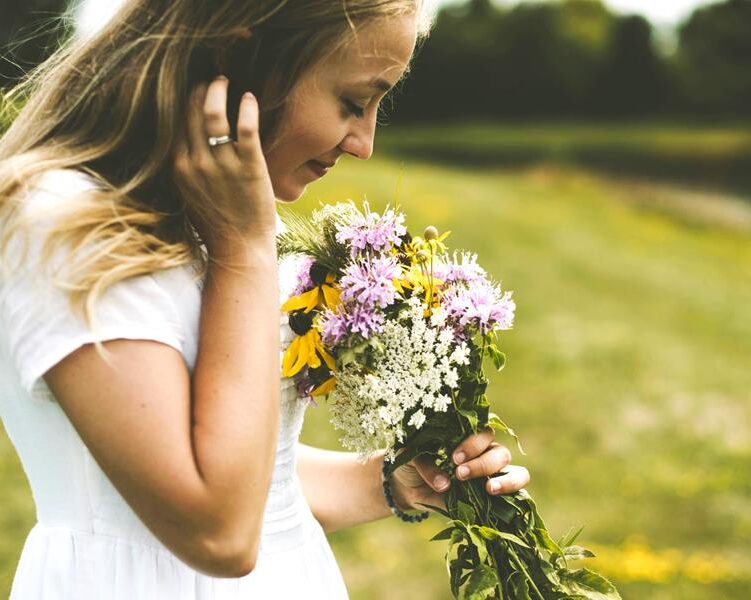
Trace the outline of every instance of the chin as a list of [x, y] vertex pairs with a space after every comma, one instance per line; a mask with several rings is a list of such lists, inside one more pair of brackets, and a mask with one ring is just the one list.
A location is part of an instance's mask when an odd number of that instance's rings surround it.
[[306, 186], [284, 185], [283, 184], [278, 186], [273, 186], [275, 198], [280, 201], [290, 203], [299, 199], [306, 190]]

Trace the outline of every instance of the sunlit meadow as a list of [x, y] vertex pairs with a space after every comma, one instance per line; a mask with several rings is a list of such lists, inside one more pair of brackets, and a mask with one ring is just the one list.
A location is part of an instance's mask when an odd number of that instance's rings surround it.
[[[517, 304], [515, 328], [500, 337], [509, 361], [504, 371], [494, 377], [490, 393], [493, 409], [518, 431], [528, 456], [513, 457], [532, 471], [531, 491], [554, 537], [584, 524], [580, 542], [599, 554], [592, 567], [614, 579], [625, 599], [744, 600], [751, 597], [751, 391], [751, 205], [660, 184], [618, 180], [573, 167], [537, 166], [514, 170], [472, 170], [375, 157], [369, 161], [344, 160], [324, 179], [311, 186], [298, 207], [307, 212], [319, 202], [368, 198], [376, 210], [388, 202], [401, 204], [413, 234], [430, 224], [453, 232], [448, 243], [479, 252], [482, 264], [513, 293]], [[441, 528], [441, 519], [435, 515], [416, 526], [391, 519], [332, 534], [331, 540], [354, 600], [435, 600], [450, 598], [443, 559], [444, 543], [426, 541]], [[11, 444], [0, 434], [0, 597], [6, 597], [24, 538], [34, 521], [32, 498]], [[330, 448], [339, 448], [324, 403], [308, 410], [302, 441]]]

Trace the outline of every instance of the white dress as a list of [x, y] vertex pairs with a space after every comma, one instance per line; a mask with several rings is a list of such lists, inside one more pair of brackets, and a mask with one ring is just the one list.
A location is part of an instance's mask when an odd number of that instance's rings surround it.
[[[95, 340], [91, 330], [69, 310], [66, 299], [37, 267], [39, 241], [33, 238], [23, 271], [8, 279], [0, 279], [0, 416], [25, 469], [35, 501], [37, 521], [25, 542], [12, 587], [11, 600], [178, 600], [293, 599], [336, 600], [348, 598], [343, 578], [324, 533], [305, 500], [295, 466], [295, 451], [306, 405], [296, 398], [292, 380], [281, 378], [281, 419], [275, 467], [265, 510], [260, 552], [255, 569], [243, 578], [217, 578], [198, 573], [171, 553], [138, 518], [92, 457], [41, 377], [49, 368], [83, 344]], [[192, 267], [185, 266], [120, 282], [106, 293], [100, 306], [101, 340], [119, 338], [156, 340], [179, 349], [191, 373], [196, 359], [200, 305], [200, 281], [194, 280]], [[56, 171], [45, 174], [28, 198], [26, 209], [47, 211], [66, 197], [93, 185], [84, 175], [73, 171]], [[280, 281], [283, 293], [291, 291], [291, 264], [282, 263]], [[293, 338], [285, 317], [280, 315], [282, 351]]]

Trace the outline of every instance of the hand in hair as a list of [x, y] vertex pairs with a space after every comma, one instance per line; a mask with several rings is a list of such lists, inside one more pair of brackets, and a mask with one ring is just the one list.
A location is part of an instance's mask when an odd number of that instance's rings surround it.
[[209, 146], [208, 138], [231, 135], [226, 109], [229, 80], [221, 76], [211, 82], [199, 84], [191, 93], [188, 105], [186, 130], [178, 139], [174, 156], [174, 179], [182, 193], [187, 213], [207, 247], [210, 257], [226, 256], [232, 249], [249, 241], [274, 238], [276, 224], [275, 196], [259, 138], [259, 110], [256, 98], [248, 92], [241, 100], [237, 125], [237, 140], [231, 143]]

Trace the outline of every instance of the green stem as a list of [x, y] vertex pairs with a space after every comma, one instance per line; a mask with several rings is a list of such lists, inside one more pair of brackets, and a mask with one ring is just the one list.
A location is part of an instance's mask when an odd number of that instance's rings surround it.
[[520, 570], [524, 573], [533, 589], [541, 600], [545, 600], [544, 596], [540, 591], [535, 584], [533, 579], [522, 562], [521, 562], [516, 553], [511, 547], [511, 543], [506, 543], [508, 553], [512, 560]]
[[433, 251], [432, 246], [428, 246], [430, 247], [430, 264], [429, 287], [429, 297], [428, 308], [429, 312], [432, 312], [433, 291], [434, 287], [433, 278]]

